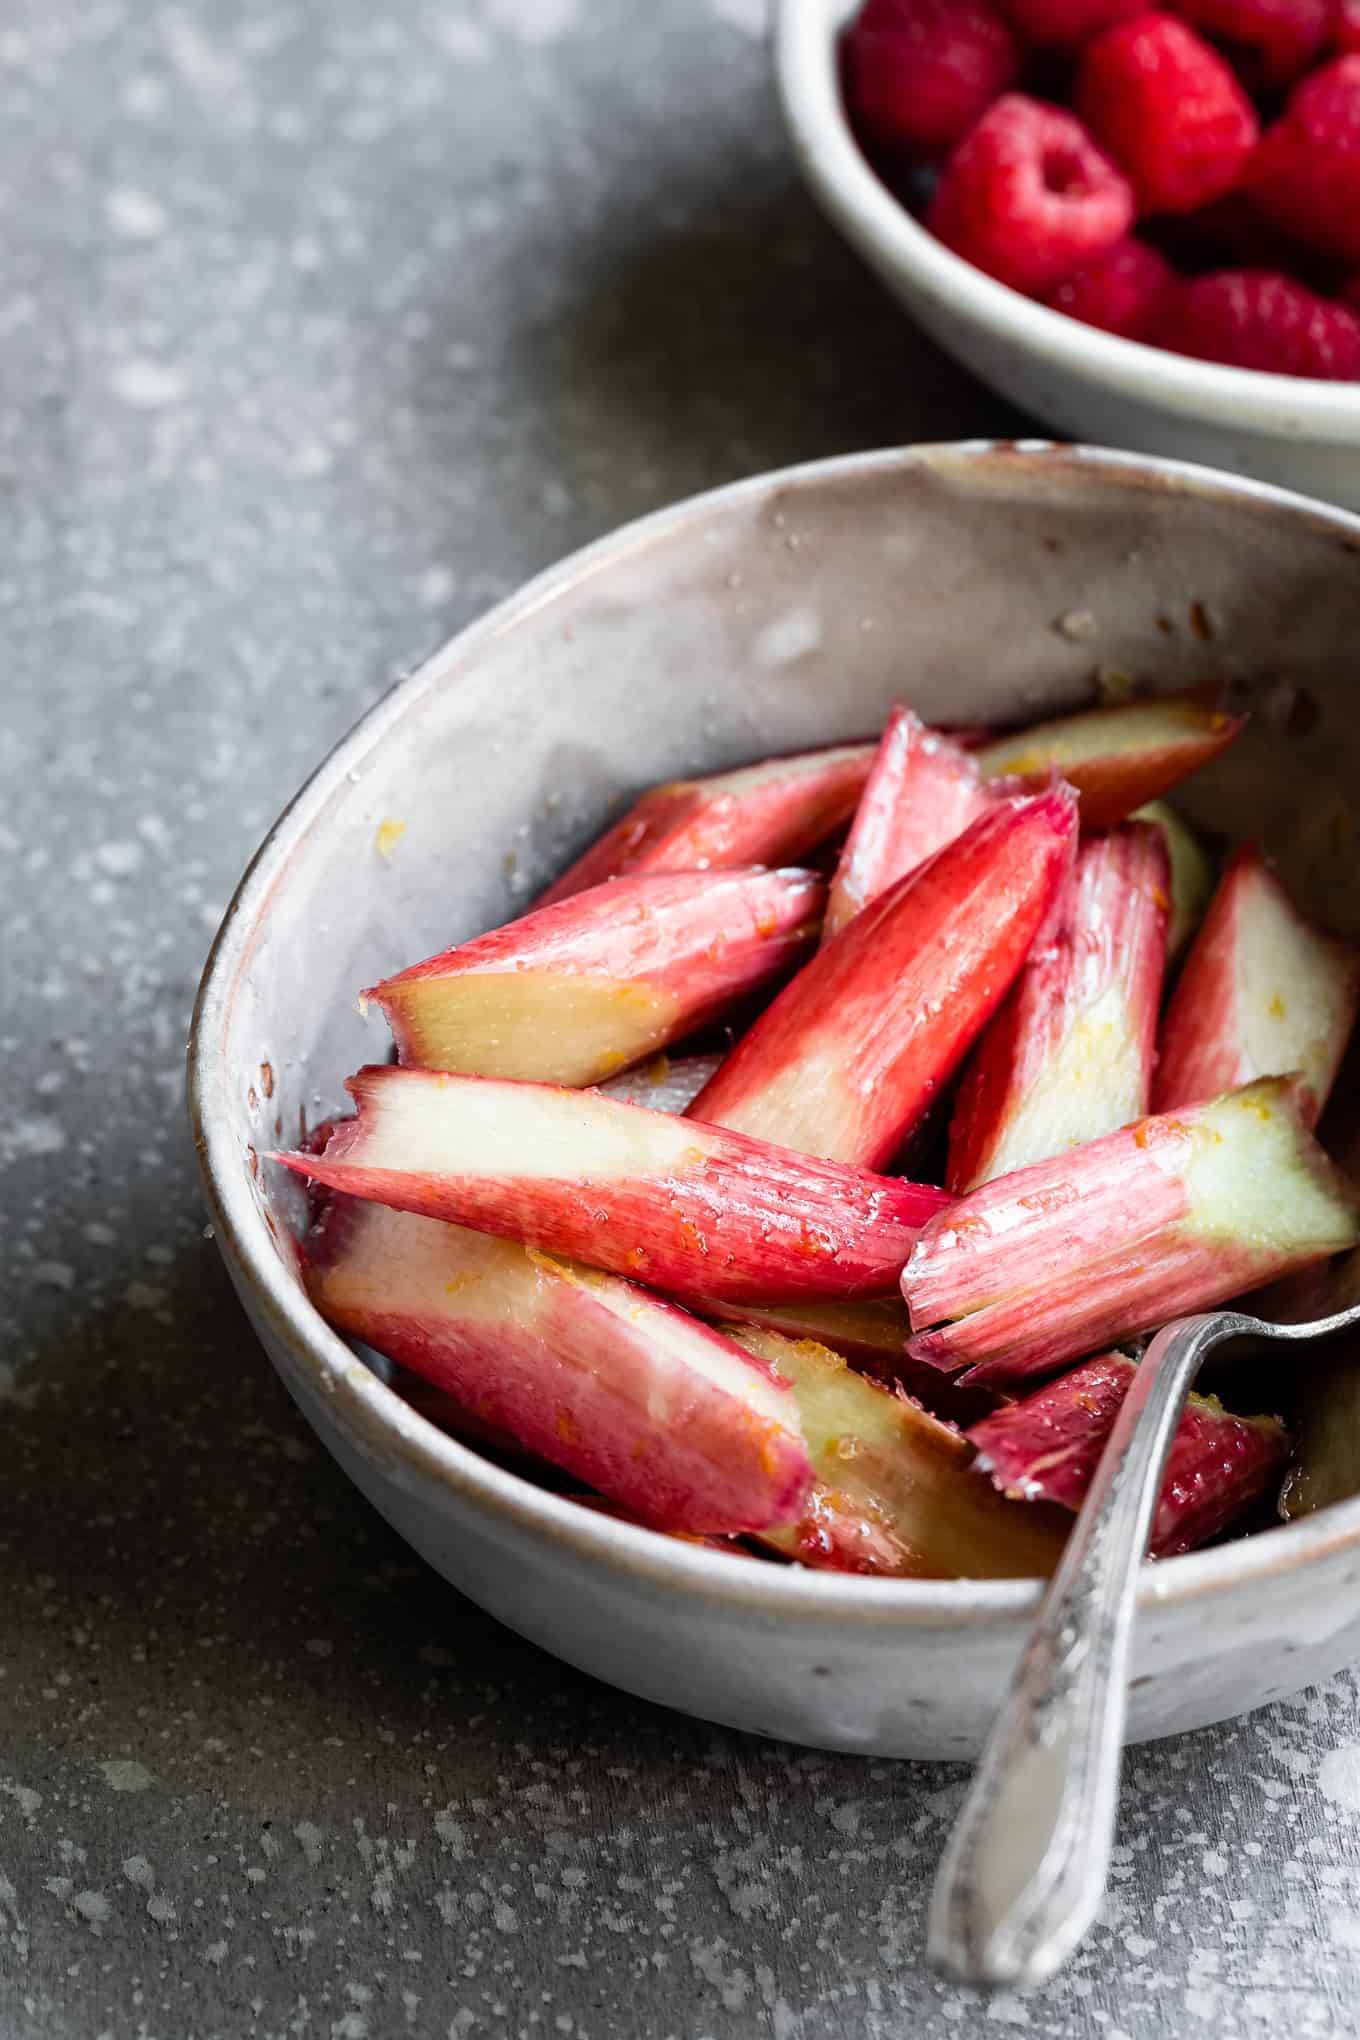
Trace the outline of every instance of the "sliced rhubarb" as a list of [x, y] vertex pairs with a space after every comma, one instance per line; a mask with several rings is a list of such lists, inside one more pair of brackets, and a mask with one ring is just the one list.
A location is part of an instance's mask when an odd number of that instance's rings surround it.
[[446, 1391], [474, 1417], [653, 1524], [698, 1533], [744, 1532], [799, 1521], [812, 1478], [792, 1392], [760, 1358], [631, 1283], [570, 1265], [478, 1233], [343, 1198], [335, 1201], [308, 1245], [304, 1272], [311, 1299], [326, 1319]]
[[663, 1053], [611, 1079], [600, 1087], [606, 1096], [663, 1113], [682, 1115], [723, 1061], [722, 1054], [695, 1055], [671, 1058]]
[[720, 1324], [736, 1323], [778, 1332], [793, 1340], [814, 1340], [844, 1358], [855, 1369], [887, 1387], [898, 1389], [949, 1425], [963, 1427], [979, 1420], [998, 1405], [995, 1392], [966, 1386], [927, 1363], [913, 1360], [906, 1350], [911, 1326], [900, 1294], [893, 1297], [859, 1301], [791, 1300], [749, 1300], [736, 1304], [701, 1298], [689, 1301], [696, 1313]]
[[794, 863], [819, 844], [852, 815], [872, 763], [876, 746], [857, 744], [769, 760], [720, 775], [672, 782], [651, 788], [540, 897], [540, 908], [624, 874]]
[[590, 1085], [717, 1018], [737, 1000], [786, 974], [814, 941], [825, 898], [823, 881], [801, 870], [661, 873], [625, 878], [580, 893], [419, 963], [365, 992], [388, 1016], [403, 1062], [427, 1068], [572, 1085]]
[[1169, 963], [1178, 959], [1202, 921], [1214, 889], [1214, 865], [1207, 849], [1189, 825], [1167, 803], [1154, 801], [1137, 810], [1133, 819], [1153, 823], [1163, 831], [1169, 858], [1171, 907], [1167, 946]]
[[943, 1191], [822, 1161], [720, 1129], [615, 1101], [597, 1093], [383, 1066], [366, 1068], [348, 1082], [359, 1116], [337, 1123], [323, 1152], [278, 1156], [288, 1167], [333, 1189], [519, 1241], [681, 1294], [726, 1300], [768, 1296], [867, 1296], [891, 1294], [923, 1224], [950, 1201]]
[[840, 1356], [812, 1340], [792, 1341], [774, 1332], [732, 1329], [731, 1336], [792, 1383], [816, 1483], [797, 1525], [761, 1534], [761, 1543], [805, 1564], [829, 1569], [927, 1578], [1048, 1576], [1061, 1549], [1067, 1526], [1057, 1511], [1025, 1509], [1002, 1499], [971, 1467], [973, 1452], [962, 1436], [904, 1398], [850, 1370]]
[[1332, 1086], [1360, 1004], [1360, 950], [1318, 929], [1299, 911], [1255, 847], [1245, 847], [1232, 859], [1184, 966], [1162, 1030], [1153, 1100], [1158, 1111], [1174, 1111], [1266, 1074], [1297, 1073], [1301, 1081], [1301, 1106], [1308, 1124], [1315, 1124]]
[[925, 726], [909, 708], [899, 704], [891, 714], [861, 798], [830, 891], [822, 933], [823, 944], [875, 898], [957, 836], [994, 801], [981, 783], [976, 763], [960, 746]]
[[1300, 1408], [1293, 1459], [1279, 1498], [1279, 1514], [1288, 1521], [1360, 1494], [1360, 1349], [1352, 1342], [1327, 1355], [1309, 1356], [1307, 1366], [1299, 1369]]
[[1041, 784], [1055, 768], [1081, 794], [1081, 826], [1089, 832], [1109, 828], [1211, 761], [1234, 740], [1244, 722], [1223, 712], [1212, 692], [1198, 690], [1185, 694], [1096, 709], [1031, 726], [990, 744], [973, 755], [983, 776], [1019, 776]]
[[816, 1155], [875, 1169], [889, 1161], [926, 1112], [1004, 996], [1048, 917], [1069, 870], [1076, 831], [1075, 803], [1069, 789], [1057, 786], [1039, 797], [1005, 799], [975, 820], [956, 840], [898, 882], [841, 930], [775, 999], [689, 1108], [689, 1115]]
[[1153, 823], [1130, 823], [1082, 845], [1053, 938], [1036, 947], [1004, 1003], [977, 1045], [959, 1091], [951, 1131], [947, 1185], [960, 1194], [991, 1178], [1085, 1144], [1147, 1113], [1166, 952], [1170, 873], [1164, 835]]
[[[1086, 1362], [1020, 1400], [986, 1417], [967, 1433], [979, 1452], [978, 1469], [989, 1474], [999, 1490], [1013, 1499], [1046, 1501], [1076, 1512], [1081, 1505], [1135, 1371], [1134, 1361], [1115, 1351]], [[1282, 1425], [1273, 1417], [1242, 1418], [1226, 1412], [1216, 1398], [1191, 1395], [1173, 1440], [1148, 1546], [1155, 1557], [1189, 1551], [1224, 1530], [1270, 1487], [1283, 1463], [1289, 1444]]]
[[1170, 1320], [1215, 1305], [1357, 1243], [1357, 1196], [1310, 1136], [1289, 1080], [1263, 1080], [1183, 1113], [1147, 1118], [1081, 1148], [995, 1179], [969, 1194], [927, 1227], [902, 1278], [914, 1332], [909, 1352], [948, 1371], [969, 1367], [967, 1382], [1001, 1386], [1047, 1372]]

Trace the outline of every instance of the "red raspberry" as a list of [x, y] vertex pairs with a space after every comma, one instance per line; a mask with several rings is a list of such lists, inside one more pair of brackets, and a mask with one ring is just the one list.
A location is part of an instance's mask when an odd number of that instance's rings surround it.
[[1356, 274], [1346, 285], [1340, 294], [1342, 303], [1354, 311], [1360, 312], [1360, 274]]
[[1167, 258], [1150, 245], [1131, 235], [1065, 278], [1046, 300], [1053, 308], [1098, 328], [1128, 337], [1142, 338], [1154, 328], [1163, 298], [1177, 277]]
[[989, 0], [866, 0], [845, 41], [846, 76], [852, 111], [868, 142], [890, 152], [945, 153], [967, 130], [991, 102], [1012, 84], [1020, 68], [1020, 51], [1012, 30]]
[[1177, 0], [1176, 11], [1223, 47], [1253, 90], [1289, 85], [1302, 74], [1323, 47], [1332, 24], [1333, 0]]
[[1227, 63], [1185, 24], [1164, 13], [1148, 13], [1108, 30], [1083, 52], [1076, 105], [1089, 129], [1129, 174], [1142, 212], [1185, 212], [1206, 203], [1232, 187], [1259, 137], [1255, 112]]
[[1243, 182], [1263, 214], [1282, 230], [1352, 261], [1360, 261], [1360, 53], [1341, 57], [1308, 76], [1293, 92], [1283, 115], [1265, 134]]
[[1008, 11], [1023, 34], [1038, 44], [1075, 45], [1099, 33], [1116, 22], [1145, 11], [1146, 0], [1007, 0]]
[[1222, 271], [1188, 282], [1168, 296], [1156, 336], [1160, 344], [1187, 355], [1237, 366], [1288, 375], [1348, 381], [1360, 380], [1360, 318], [1341, 304], [1319, 297], [1283, 274], [1267, 271]]
[[1133, 221], [1133, 195], [1126, 180], [1069, 112], [1018, 94], [1007, 94], [993, 104], [959, 145], [946, 166], [926, 217], [926, 225], [957, 253], [1011, 286], [1037, 295], [1049, 289], [1074, 268], [1107, 250], [1123, 237]]
[[1335, 0], [1334, 14], [1332, 24], [1332, 40], [1335, 47], [1342, 52], [1360, 52], [1360, 0]]

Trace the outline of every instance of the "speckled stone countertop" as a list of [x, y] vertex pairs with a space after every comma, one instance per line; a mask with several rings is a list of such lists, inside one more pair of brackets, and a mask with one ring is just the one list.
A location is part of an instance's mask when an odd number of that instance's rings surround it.
[[183, 1120], [181, 1062], [188, 1006], [212, 928], [256, 839], [311, 763], [393, 676], [533, 570], [626, 517], [708, 484], [812, 454], [1016, 424], [908, 330], [798, 190], [770, 103], [759, 0], [21, 0], [0, 18], [0, 776], [0, 1198], [0, 2040], [567, 2035], [583, 2040], [926, 2040], [1001, 2027], [1104, 2040], [1355, 2033], [1360, 1992], [1360, 1687], [1352, 1677], [1226, 1729], [1134, 1753], [1111, 1900], [1068, 1979], [1036, 1998], [981, 2000], [922, 1974], [922, 1907], [962, 1783], [957, 1770], [833, 1759], [740, 1739], [613, 1695], [500, 1631], [410, 1557], [314, 1444], [251, 1339], [205, 1232]]

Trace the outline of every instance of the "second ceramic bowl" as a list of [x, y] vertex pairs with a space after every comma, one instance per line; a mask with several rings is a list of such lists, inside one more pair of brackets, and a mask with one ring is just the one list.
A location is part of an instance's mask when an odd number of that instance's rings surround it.
[[1360, 385], [1315, 381], [1236, 369], [1184, 357], [1103, 332], [1046, 308], [984, 274], [946, 249], [899, 203], [870, 168], [848, 125], [840, 90], [837, 50], [839, 35], [860, 0], [776, 0], [775, 57], [779, 94], [795, 154], [817, 200], [898, 299], [938, 344], [1025, 412], [1074, 438], [1199, 461], [1271, 481], [1336, 502], [1360, 508]]

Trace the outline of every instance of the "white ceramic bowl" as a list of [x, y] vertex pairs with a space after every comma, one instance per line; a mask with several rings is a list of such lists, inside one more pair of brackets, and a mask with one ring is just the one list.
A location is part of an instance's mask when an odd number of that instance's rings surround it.
[[1213, 464], [1355, 507], [1360, 506], [1360, 386], [1279, 376], [1206, 363], [1112, 336], [1038, 305], [955, 256], [925, 231], [874, 175], [849, 129], [839, 89], [835, 46], [841, 29], [857, 10], [858, 0], [776, 0], [775, 53], [779, 94], [795, 154], [819, 203], [900, 301], [939, 344], [1012, 402], [1069, 437]]
[[[955, 1758], [977, 1747], [1037, 1599], [1032, 1583], [905, 1583], [820, 1574], [682, 1544], [589, 1512], [487, 1462], [416, 1415], [316, 1315], [297, 1281], [290, 1249], [291, 1181], [259, 1155], [341, 1102], [343, 1075], [386, 1048], [379, 1022], [358, 1015], [354, 991], [414, 957], [501, 920], [647, 782], [870, 732], [903, 692], [929, 717], [961, 723], [1033, 714], [1088, 697], [1097, 663], [1170, 687], [1222, 676], [1265, 707], [1252, 735], [1195, 788], [1204, 812], [1232, 834], [1262, 833], [1300, 885], [1355, 919], [1353, 859], [1338, 889], [1336, 832], [1360, 781], [1353, 650], [1360, 641], [1360, 520], [1197, 470], [1067, 448], [1002, 444], [851, 456], [736, 485], [647, 518], [554, 569], [461, 635], [370, 712], [299, 793], [259, 851], [223, 922], [200, 989], [190, 1054], [191, 1113], [216, 1235], [246, 1310], [284, 1380], [322, 1439], [378, 1510], [452, 1583], [532, 1640], [621, 1687], [725, 1724], [844, 1750]], [[1360, 1500], [1305, 1522], [1147, 1569], [1142, 1595], [1131, 1734], [1144, 1737], [1211, 1722], [1308, 1683], [1360, 1653]], [[1291, 710], [1311, 702], [1315, 725], [1293, 740], [1275, 729]], [[392, 819], [407, 827], [384, 854], [377, 832]]]

